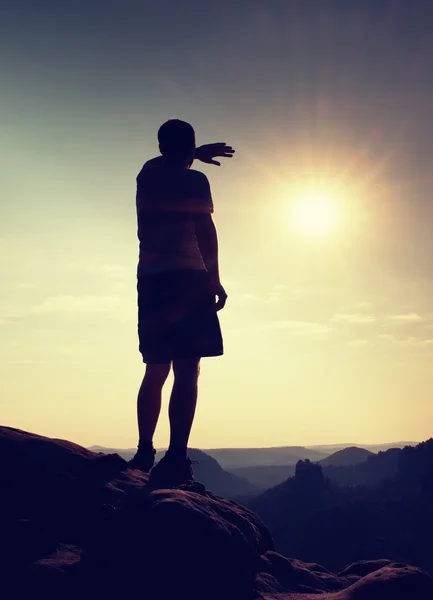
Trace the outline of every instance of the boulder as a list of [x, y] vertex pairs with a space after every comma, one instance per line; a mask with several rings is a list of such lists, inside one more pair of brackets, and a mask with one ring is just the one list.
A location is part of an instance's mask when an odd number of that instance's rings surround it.
[[103, 598], [107, 600], [140, 596], [154, 600], [185, 598], [189, 600], [251, 600], [262, 598], [309, 600], [431, 600], [433, 596], [433, 580], [420, 569], [384, 560], [355, 563], [337, 575], [314, 563], [306, 563], [277, 553], [268, 530], [253, 512], [238, 503], [213, 495], [198, 483], [176, 489], [150, 490], [147, 474], [128, 469], [127, 463], [118, 456], [95, 453], [69, 442], [51, 439], [3, 426], [0, 431], [0, 580], [4, 597], [19, 600], [31, 597], [66, 600]]

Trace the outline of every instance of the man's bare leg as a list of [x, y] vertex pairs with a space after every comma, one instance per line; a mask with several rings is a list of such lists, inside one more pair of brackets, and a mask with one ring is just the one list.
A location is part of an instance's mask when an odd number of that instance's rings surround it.
[[139, 447], [145, 445], [152, 445], [153, 439], [161, 408], [162, 389], [170, 371], [171, 363], [164, 363], [160, 364], [147, 364], [145, 374], [138, 393], [137, 402], [137, 413], [139, 436]]
[[154, 465], [155, 455], [155, 451], [153, 445], [153, 438], [160, 412], [161, 404], [162, 388], [170, 371], [171, 363], [165, 363], [161, 364], [147, 364], [146, 371], [142, 383], [139, 390], [137, 402], [137, 411], [139, 435], [138, 451], [129, 463], [129, 467], [133, 469], [138, 469], [144, 472], [149, 472]]
[[196, 408], [197, 398], [199, 367], [200, 359], [178, 359], [173, 361], [174, 383], [170, 399], [169, 409], [170, 427], [170, 443], [167, 453], [151, 471], [150, 484], [156, 487], [174, 487], [194, 481], [191, 463], [187, 456], [187, 446]]
[[188, 442], [195, 414], [198, 391], [198, 380], [200, 369], [200, 358], [189, 358], [173, 360], [174, 382], [169, 405], [170, 433], [170, 445], [168, 451], [169, 454], [181, 458], [186, 458]]

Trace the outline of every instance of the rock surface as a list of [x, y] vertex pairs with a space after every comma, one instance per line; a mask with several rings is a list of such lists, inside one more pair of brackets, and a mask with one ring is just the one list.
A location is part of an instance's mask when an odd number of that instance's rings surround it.
[[50, 439], [3, 426], [0, 430], [0, 578], [3, 597], [13, 599], [29, 598], [102, 598], [107, 599], [140, 597], [161, 600], [179, 598], [191, 600], [252, 600], [256, 598], [296, 600], [431, 600], [433, 596], [433, 580], [420, 569], [383, 560], [355, 563], [337, 575], [318, 565], [286, 558], [276, 552], [269, 532], [254, 513], [237, 503], [215, 496], [199, 485], [173, 490], [149, 490], [147, 475], [127, 469], [127, 463], [117, 455], [98, 454], [66, 441]]

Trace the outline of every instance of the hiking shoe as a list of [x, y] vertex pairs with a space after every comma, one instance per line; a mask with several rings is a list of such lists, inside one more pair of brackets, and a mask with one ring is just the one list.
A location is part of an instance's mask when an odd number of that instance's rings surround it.
[[132, 469], [136, 469], [148, 474], [154, 465], [156, 451], [153, 449], [149, 450], [145, 450], [138, 448], [137, 452], [133, 458], [128, 462], [128, 468]]
[[166, 454], [153, 468], [150, 473], [149, 484], [154, 488], [167, 488], [176, 487], [194, 482], [194, 477], [191, 465], [192, 465], [192, 461], [188, 458], [180, 458]]

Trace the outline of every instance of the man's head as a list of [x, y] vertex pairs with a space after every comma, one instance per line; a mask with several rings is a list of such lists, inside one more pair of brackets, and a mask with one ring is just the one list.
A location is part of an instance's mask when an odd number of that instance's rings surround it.
[[193, 128], [189, 123], [176, 119], [171, 119], [163, 124], [159, 129], [158, 136], [159, 148], [163, 156], [174, 162], [179, 163], [185, 166], [190, 166], [193, 162], [195, 146], [195, 133]]

